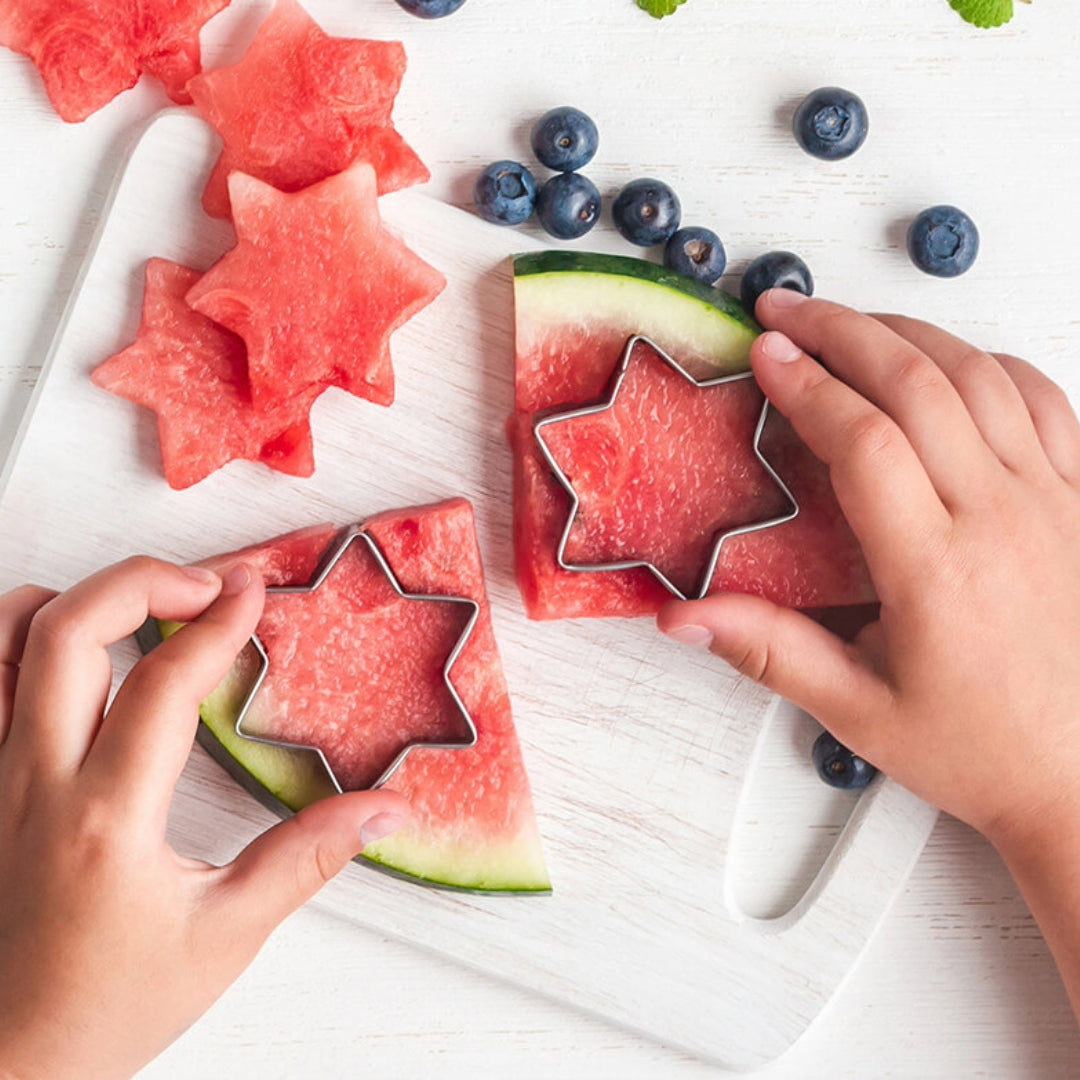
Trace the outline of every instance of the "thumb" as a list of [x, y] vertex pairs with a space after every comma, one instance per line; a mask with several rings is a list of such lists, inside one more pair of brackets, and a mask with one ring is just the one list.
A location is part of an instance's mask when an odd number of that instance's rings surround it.
[[860, 659], [857, 649], [801, 613], [747, 594], [727, 593], [687, 602], [668, 602], [658, 614], [657, 624], [664, 633], [688, 644], [704, 645], [743, 674], [796, 704], [841, 737], [839, 729], [850, 729], [858, 723], [857, 716], [873, 715], [883, 703], [884, 686], [877, 677]]
[[337, 795], [315, 802], [290, 818], [273, 827], [251, 842], [226, 869], [223, 885], [230, 905], [236, 904], [241, 914], [232, 923], [235, 927], [246, 925], [263, 939], [287, 916], [313, 896], [367, 845], [404, 826], [412, 815], [408, 802], [400, 795], [386, 789]]

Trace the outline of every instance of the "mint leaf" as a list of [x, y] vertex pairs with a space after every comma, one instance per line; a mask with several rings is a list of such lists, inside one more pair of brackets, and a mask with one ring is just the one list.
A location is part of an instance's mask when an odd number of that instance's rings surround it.
[[1013, 0], [949, 0], [950, 5], [968, 22], [982, 28], [998, 27], [1009, 21], [1013, 15]]
[[686, 0], [637, 0], [638, 6], [649, 14], [658, 19], [668, 15], [673, 14], [676, 10]]

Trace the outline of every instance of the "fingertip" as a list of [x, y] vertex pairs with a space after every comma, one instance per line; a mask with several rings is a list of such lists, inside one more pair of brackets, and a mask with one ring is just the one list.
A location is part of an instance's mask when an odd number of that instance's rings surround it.
[[412, 817], [412, 809], [406, 801], [402, 799], [403, 807], [394, 807], [380, 811], [365, 819], [360, 826], [360, 846], [361, 850], [399, 830], [409, 823]]
[[781, 364], [789, 364], [801, 359], [807, 354], [784, 333], [774, 330], [768, 330], [755, 340], [753, 347], [755, 353], [763, 361]]
[[788, 310], [802, 304], [809, 299], [807, 295], [793, 288], [777, 287], [763, 291], [758, 298], [755, 304], [755, 315], [762, 321], [767, 321], [770, 312], [776, 312]]
[[187, 577], [197, 584], [206, 587], [220, 587], [222, 583], [221, 578], [213, 571], [205, 567], [193, 565], [179, 566], [180, 571]]
[[221, 578], [222, 586], [221, 591], [223, 596], [237, 596], [244, 592], [252, 583], [257, 573], [248, 563], [239, 562], [226, 569]]

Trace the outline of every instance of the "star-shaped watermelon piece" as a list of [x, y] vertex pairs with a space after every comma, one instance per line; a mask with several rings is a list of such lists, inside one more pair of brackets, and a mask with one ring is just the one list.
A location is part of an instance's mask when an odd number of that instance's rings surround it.
[[252, 406], [247, 376], [246, 350], [240, 338], [189, 307], [183, 297], [202, 275], [197, 270], [156, 257], [146, 264], [142, 318], [134, 344], [100, 364], [91, 375], [99, 387], [156, 412], [165, 477], [174, 490], [189, 487], [233, 459], [252, 459], [289, 475], [310, 476], [314, 469], [312, 438], [308, 415], [317, 392], [311, 391], [285, 400], [269, 411], [257, 412]]
[[336, 559], [329, 571], [307, 586], [268, 590], [256, 636], [268, 666], [265, 680], [249, 692], [241, 713], [248, 716], [248, 704], [259, 703], [254, 715], [238, 731], [288, 745], [317, 748], [342, 791], [371, 789], [410, 749], [435, 746], [441, 749], [472, 746], [477, 739], [470, 715], [448, 689], [457, 673], [455, 659], [471, 636], [478, 604], [465, 599], [418, 596], [402, 588], [370, 535], [354, 530], [336, 543]]
[[185, 105], [192, 101], [184, 86], [200, 71], [199, 30], [211, 17], [228, 5], [230, 0], [0, 0], [0, 43], [28, 57], [40, 71], [48, 97], [62, 120], [80, 122], [136, 83], [142, 72], [160, 79], [172, 100]]
[[232, 173], [229, 181], [238, 241], [191, 289], [186, 300], [198, 311], [240, 335], [246, 343], [252, 399], [258, 409], [272, 409], [276, 402], [313, 387], [335, 386], [379, 404], [390, 405], [395, 389], [388, 339], [394, 331], [435, 298], [445, 285], [445, 278], [384, 227], [378, 214], [376, 176], [371, 166], [362, 163], [300, 191], [288, 194], [243, 173]]
[[380, 195], [428, 180], [430, 173], [393, 126], [390, 115], [407, 63], [402, 43], [328, 36], [295, 0], [278, 0], [242, 59], [235, 65], [202, 74], [192, 80], [188, 88], [198, 109], [223, 137], [225, 147], [212, 172], [203, 197], [204, 209], [213, 216], [229, 216], [228, 174], [242, 171], [285, 191], [295, 191], [341, 171], [358, 161], [368, 161], [377, 171]]
[[721, 536], [746, 527], [779, 523], [794, 512], [793, 500], [755, 452], [755, 434], [765, 400], [752, 377], [701, 385], [643, 338], [631, 339], [616, 371], [608, 396], [599, 403], [554, 414], [537, 426], [536, 437], [547, 448], [576, 502], [562, 552], [567, 566], [601, 569], [610, 564], [651, 566], [684, 596], [703, 595], [709, 583], [704, 579]]

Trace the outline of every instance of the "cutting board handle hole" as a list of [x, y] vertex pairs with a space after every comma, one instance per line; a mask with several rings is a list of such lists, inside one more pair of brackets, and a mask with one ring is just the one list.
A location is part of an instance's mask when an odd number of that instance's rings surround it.
[[826, 861], [858, 801], [859, 793], [833, 790], [818, 778], [811, 760], [811, 747], [821, 728], [811, 716], [782, 699], [765, 722], [749, 766], [736, 811], [727, 870], [727, 896], [739, 916], [761, 919], [776, 919], [788, 913], [806, 893]]

